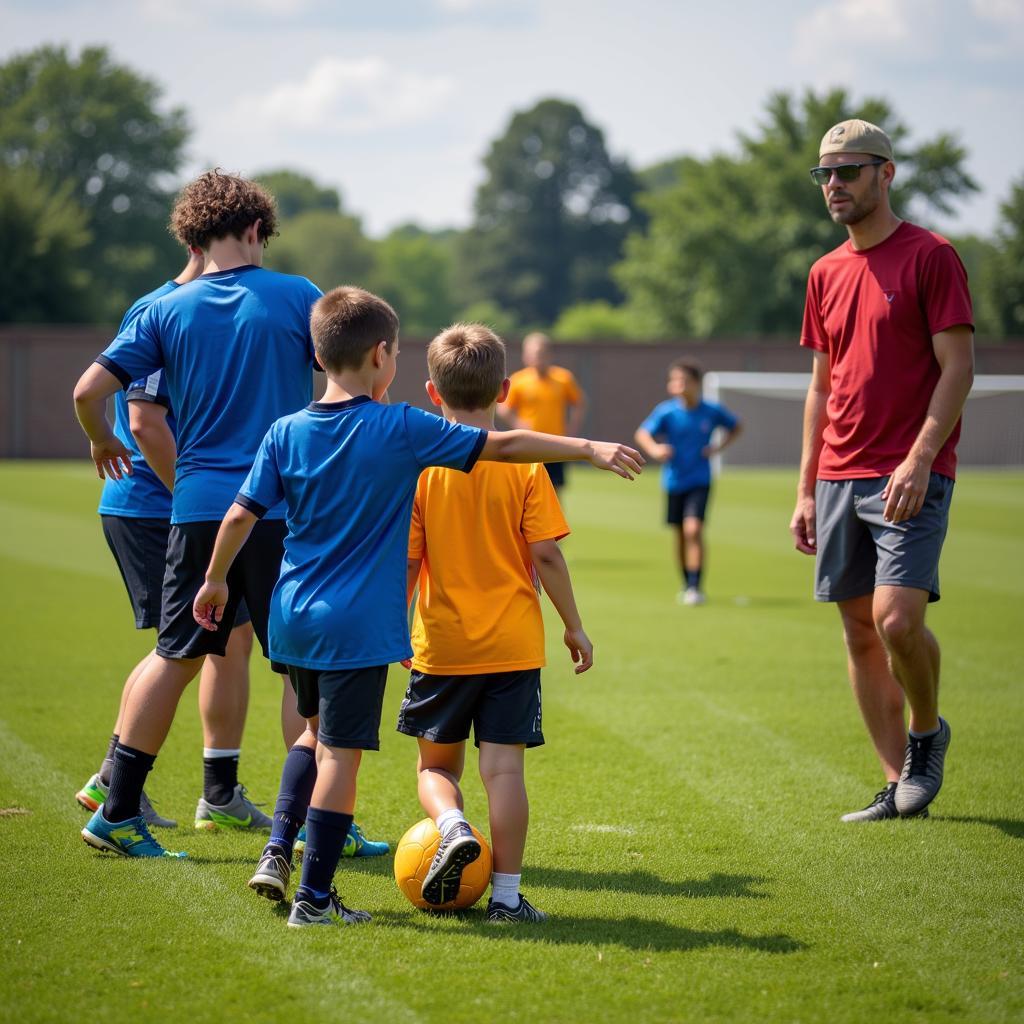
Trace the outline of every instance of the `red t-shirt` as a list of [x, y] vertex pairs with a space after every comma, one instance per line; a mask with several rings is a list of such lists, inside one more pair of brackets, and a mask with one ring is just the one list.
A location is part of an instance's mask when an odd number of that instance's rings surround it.
[[[974, 326], [966, 272], [952, 245], [939, 235], [904, 221], [884, 242], [864, 250], [855, 250], [849, 241], [819, 259], [810, 270], [800, 345], [828, 353], [831, 389], [827, 404], [828, 421], [817, 476], [825, 480], [887, 476], [906, 458], [922, 426], [941, 370], [932, 347], [932, 336], [956, 325]], [[933, 471], [951, 478], [955, 477], [957, 443], [960, 432], [959, 420], [934, 461]]]

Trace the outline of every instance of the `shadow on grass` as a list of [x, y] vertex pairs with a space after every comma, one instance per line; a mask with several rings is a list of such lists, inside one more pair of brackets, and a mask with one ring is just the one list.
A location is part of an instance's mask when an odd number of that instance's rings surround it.
[[1017, 819], [957, 816], [933, 816], [933, 820], [967, 824], [979, 824], [997, 828], [1012, 838], [1024, 839], [1024, 821]]
[[[459, 932], [491, 940], [573, 945], [614, 945], [633, 950], [686, 951], [706, 948], [723, 947], [782, 954], [794, 953], [806, 948], [805, 944], [787, 935], [746, 935], [734, 929], [707, 931], [676, 926], [656, 919], [576, 917], [553, 918], [538, 926], [489, 925], [478, 912], [464, 915], [447, 915], [460, 924]], [[374, 921], [385, 926], [400, 927], [437, 935], [437, 929], [423, 917], [426, 912], [382, 910], [374, 914]]]
[[766, 884], [769, 880], [759, 876], [714, 873], [705, 879], [665, 880], [649, 872], [636, 871], [626, 872], [575, 871], [567, 869], [530, 866], [528, 880], [541, 886], [571, 890], [608, 890], [627, 893], [678, 896], [697, 899], [714, 898], [732, 898], [765, 899], [770, 898], [766, 893], [755, 891], [750, 887]]

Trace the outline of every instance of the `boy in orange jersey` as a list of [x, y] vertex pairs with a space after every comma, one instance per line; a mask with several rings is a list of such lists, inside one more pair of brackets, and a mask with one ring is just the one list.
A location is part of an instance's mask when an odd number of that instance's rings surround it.
[[[462, 812], [463, 801], [459, 786], [471, 724], [480, 750], [479, 767], [488, 798], [494, 870], [486, 920], [493, 922], [542, 922], [546, 916], [518, 892], [529, 812], [523, 772], [525, 748], [542, 745], [540, 669], [545, 663], [543, 623], [533, 570], [565, 623], [564, 639], [579, 674], [591, 668], [594, 651], [580, 621], [567, 568], [556, 541], [569, 533], [552, 484], [542, 464], [478, 463], [469, 474], [430, 467], [419, 476], [409, 541], [408, 595], [420, 584], [412, 633], [413, 656], [409, 686], [399, 714], [398, 731], [419, 737], [418, 794], [443, 837], [422, 886], [423, 899], [437, 906], [458, 893], [462, 870], [482, 852]], [[504, 343], [486, 326], [458, 324], [441, 333], [428, 347], [428, 394], [449, 421], [493, 430], [495, 405], [508, 395]]]

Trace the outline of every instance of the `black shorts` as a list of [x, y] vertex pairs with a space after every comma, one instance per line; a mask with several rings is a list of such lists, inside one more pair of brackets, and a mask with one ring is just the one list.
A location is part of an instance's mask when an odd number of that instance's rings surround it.
[[[170, 527], [166, 551], [166, 566], [163, 577], [161, 616], [156, 650], [159, 655], [173, 659], [194, 658], [209, 654], [224, 655], [231, 630], [241, 624], [240, 613], [249, 615], [265, 656], [269, 657], [267, 630], [271, 596], [279, 575], [287, 527], [283, 520], [264, 520], [257, 523], [228, 573], [229, 598], [218, 630], [210, 633], [197, 624], [193, 616], [193, 602], [204, 581], [220, 522], [210, 521], [175, 524]], [[285, 667], [272, 662], [273, 671], [286, 672]]]
[[379, 731], [388, 665], [353, 669], [322, 670], [288, 666], [287, 671], [296, 695], [298, 713], [306, 719], [319, 716], [318, 741], [326, 746], [350, 749], [379, 750]]
[[413, 670], [399, 714], [397, 728], [399, 732], [439, 743], [457, 743], [468, 739], [472, 725], [476, 746], [483, 742], [534, 747], [545, 743], [541, 727], [541, 693], [540, 668], [516, 671], [458, 676], [429, 675]]
[[[140, 518], [110, 515], [101, 515], [101, 522], [104, 535], [124, 582], [132, 606], [136, 629], [158, 628], [160, 623], [163, 582], [167, 557], [167, 547], [170, 524], [168, 519]], [[235, 617], [235, 625], [240, 626], [249, 622], [248, 610], [243, 603]]]
[[667, 505], [666, 522], [670, 525], [680, 526], [685, 518], [696, 518], [703, 521], [705, 517], [710, 493], [710, 486], [694, 487], [684, 492], [667, 492]]
[[566, 464], [561, 462], [555, 463], [543, 463], [553, 486], [558, 489], [564, 486], [566, 478]]

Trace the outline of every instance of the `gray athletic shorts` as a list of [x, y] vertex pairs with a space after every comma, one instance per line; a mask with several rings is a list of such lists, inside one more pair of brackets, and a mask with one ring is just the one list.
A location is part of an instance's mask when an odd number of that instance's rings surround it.
[[899, 523], [888, 523], [883, 520], [884, 502], [880, 499], [889, 477], [842, 480], [818, 480], [816, 486], [817, 551], [815, 581], [815, 599], [821, 601], [842, 601], [870, 594], [879, 586], [899, 586], [929, 591], [929, 601], [939, 601], [938, 563], [948, 524], [948, 517], [954, 482], [947, 477], [932, 472], [922, 509], [915, 517]]

